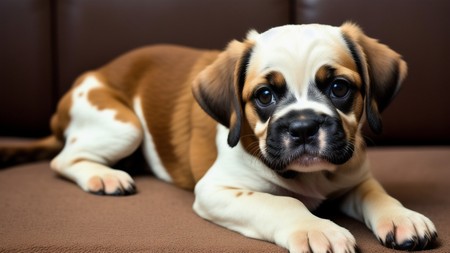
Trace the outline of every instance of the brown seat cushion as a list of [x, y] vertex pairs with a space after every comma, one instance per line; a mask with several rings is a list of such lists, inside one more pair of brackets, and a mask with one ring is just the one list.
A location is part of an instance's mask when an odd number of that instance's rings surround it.
[[[82, 191], [74, 184], [59, 177], [49, 169], [48, 162], [41, 162], [0, 170], [0, 252], [7, 251], [95, 251], [118, 252], [143, 251], [150, 252], [287, 252], [273, 244], [247, 238], [199, 218], [191, 209], [194, 198], [193, 194], [162, 182], [149, 175], [135, 176], [138, 191], [136, 195], [124, 197], [106, 197], [89, 194]], [[435, 222], [440, 236], [434, 252], [450, 252], [450, 186], [450, 147], [438, 148], [396, 148], [370, 149], [369, 153], [373, 166], [374, 175], [379, 178], [389, 192], [410, 208], [421, 212], [429, 217]], [[330, 218], [351, 231], [355, 237], [362, 252], [387, 252], [365, 226], [360, 223], [329, 210], [324, 210], [320, 215]]]

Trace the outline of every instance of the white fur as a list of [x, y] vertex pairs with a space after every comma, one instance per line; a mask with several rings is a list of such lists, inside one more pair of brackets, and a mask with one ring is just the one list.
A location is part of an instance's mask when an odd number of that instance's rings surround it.
[[[296, 98], [296, 102], [289, 105], [275, 113], [272, 117], [272, 121], [275, 121], [286, 114], [294, 110], [313, 109], [316, 113], [333, 116], [334, 112], [325, 104], [318, 101], [311, 100], [308, 96], [308, 89], [315, 79], [315, 75], [320, 67], [326, 64], [337, 64], [338, 59], [333, 58], [336, 54], [336, 50], [348, 50], [344, 40], [342, 38], [340, 29], [336, 27], [317, 25], [289, 25], [271, 29], [261, 34], [249, 33], [248, 39], [253, 40], [255, 44], [249, 66], [248, 72], [255, 73], [268, 73], [272, 71], [276, 71], [281, 73], [285, 79], [289, 90]], [[315, 171], [323, 169], [333, 171], [336, 166], [326, 166], [326, 163], [321, 163], [317, 168], [309, 168], [297, 167], [292, 169], [299, 171]], [[322, 135], [319, 153], [323, 151], [327, 145], [325, 136]], [[263, 153], [265, 152], [265, 144], [260, 142], [260, 147]], [[345, 118], [354, 121], [350, 116]]]
[[[337, 243], [351, 252], [355, 241], [348, 231], [330, 222], [316, 217], [310, 213], [308, 209], [314, 209], [325, 199], [328, 194], [342, 188], [350, 187], [350, 185], [337, 185], [330, 182], [322, 172], [313, 172], [305, 174], [297, 180], [290, 180], [280, 177], [256, 158], [247, 153], [240, 144], [233, 148], [229, 147], [227, 143], [228, 129], [222, 126], [218, 126], [216, 141], [218, 149], [218, 156], [216, 161], [204, 177], [198, 183], [195, 189], [196, 198], [193, 209], [202, 217], [250, 237], [275, 242], [280, 245], [293, 250], [297, 248], [300, 250], [308, 247], [308, 242], [300, 240], [301, 236], [293, 238], [289, 238], [296, 233], [310, 233], [307, 231], [317, 231], [308, 236], [312, 239], [324, 236], [331, 243]], [[367, 177], [367, 169], [355, 174], [350, 182], [361, 181]], [[311, 247], [327, 247], [318, 243]], [[293, 197], [281, 197], [287, 195]]]
[[273, 115], [273, 119], [274, 121], [282, 117], [286, 114], [294, 110], [302, 110], [309, 109], [313, 110], [318, 114], [326, 114], [332, 116], [333, 114], [332, 110], [330, 108], [323, 104], [315, 101], [303, 100], [297, 100], [297, 102], [295, 103], [290, 104], [284, 108], [283, 108], [279, 111], [278, 111]]

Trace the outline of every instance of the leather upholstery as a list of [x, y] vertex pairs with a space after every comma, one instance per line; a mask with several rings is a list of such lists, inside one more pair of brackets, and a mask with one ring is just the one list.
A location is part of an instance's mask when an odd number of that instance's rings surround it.
[[0, 2], [0, 78], [0, 135], [15, 135], [32, 136], [41, 135], [48, 131], [48, 122], [55, 103], [54, 90], [52, 62], [51, 10], [50, 1], [42, 0], [8, 0]]
[[67, 89], [73, 80], [83, 71], [98, 67], [127, 50], [146, 45], [160, 43], [171, 43], [203, 48], [223, 49], [230, 40], [244, 38], [249, 28], [265, 30], [273, 26], [289, 23], [289, 10], [288, 1], [266, 0], [238, 0], [222, 1], [196, 0], [185, 1], [173, 0], [154, 0], [150, 1], [132, 0], [127, 0], [125, 5], [122, 0], [110, 0], [107, 5], [103, 0], [60, 0], [58, 4], [58, 35], [60, 75], [59, 81], [62, 93]]
[[409, 74], [399, 95], [383, 114], [384, 133], [378, 137], [367, 131], [370, 144], [391, 144], [404, 145], [427, 144], [450, 144], [450, 107], [446, 102], [446, 96], [450, 91], [450, 85], [446, 84], [446, 71], [450, 58], [450, 34], [447, 30], [450, 25], [450, 15], [446, 14], [450, 7], [450, 2], [446, 0], [382, 0], [378, 1], [362, 0], [241, 0], [219, 1], [197, 0], [185, 1], [177, 0], [129, 1], [111, 0], [106, 4], [101, 0], [8, 0], [0, 2], [0, 29], [1, 39], [0, 75], [3, 79], [0, 88], [0, 135], [15, 136], [41, 136], [49, 133], [48, 120], [58, 100], [78, 75], [85, 71], [98, 67], [127, 50], [144, 45], [158, 43], [172, 43], [204, 48], [222, 49], [230, 39], [242, 39], [251, 27], [262, 31], [274, 26], [290, 23], [308, 23], [315, 22], [339, 25], [346, 20], [356, 21], [371, 36], [379, 39], [403, 55], [409, 65]]

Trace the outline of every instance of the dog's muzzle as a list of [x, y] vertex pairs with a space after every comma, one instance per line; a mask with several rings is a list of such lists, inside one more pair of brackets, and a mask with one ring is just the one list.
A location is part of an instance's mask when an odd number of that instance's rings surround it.
[[319, 114], [311, 110], [302, 110], [300, 111], [292, 111], [270, 123], [267, 135], [264, 155], [264, 161], [269, 167], [278, 172], [283, 173], [294, 168], [307, 171], [309, 167], [327, 163], [336, 165], [345, 163], [353, 156], [353, 143], [348, 140], [342, 125], [342, 121], [338, 118], [323, 114]]

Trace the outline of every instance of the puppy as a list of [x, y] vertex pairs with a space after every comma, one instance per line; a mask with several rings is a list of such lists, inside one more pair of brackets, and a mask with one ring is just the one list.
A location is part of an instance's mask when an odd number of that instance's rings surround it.
[[404, 207], [396, 200], [388, 195], [370, 173], [361, 131], [365, 120], [374, 132], [379, 133], [382, 129], [380, 114], [396, 94], [406, 75], [407, 67], [401, 56], [386, 46], [367, 36], [355, 24], [345, 23], [339, 27], [314, 24], [276, 27], [261, 34], [251, 30], [244, 42], [232, 41], [223, 52], [199, 50], [175, 46], [153, 46], [135, 50], [118, 58], [105, 66], [80, 76], [70, 91], [63, 97], [51, 122], [53, 136], [28, 149], [46, 151], [63, 150], [51, 161], [51, 168], [61, 175], [75, 182], [85, 191], [104, 195], [124, 195], [135, 193], [134, 181], [125, 171], [110, 169], [111, 165], [142, 147], [145, 157], [156, 177], [186, 189], [194, 189], [196, 198], [193, 208], [199, 216], [249, 237], [273, 242], [294, 252], [355, 252], [356, 241], [349, 231], [330, 221], [314, 216], [311, 212], [327, 198], [340, 198], [340, 209], [346, 214], [365, 223], [386, 247], [407, 250], [423, 249], [437, 237], [435, 226], [428, 218]]

